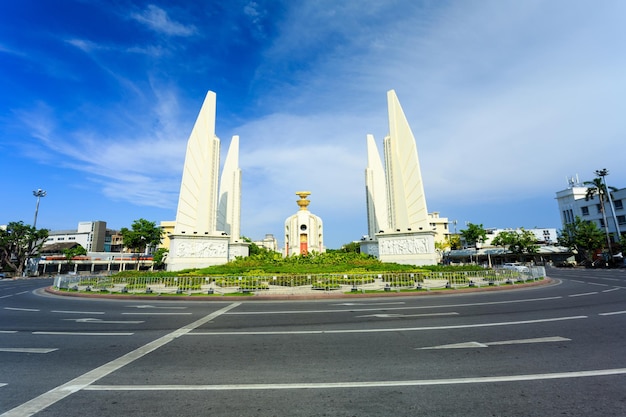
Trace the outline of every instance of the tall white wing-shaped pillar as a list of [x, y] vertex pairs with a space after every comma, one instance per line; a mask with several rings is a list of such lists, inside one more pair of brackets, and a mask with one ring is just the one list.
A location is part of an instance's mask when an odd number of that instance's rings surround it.
[[215, 133], [216, 94], [210, 90], [206, 96], [187, 143], [186, 153], [179, 197], [174, 233], [199, 234], [215, 235], [216, 231], [217, 197], [217, 192], [219, 169], [220, 142]]
[[390, 90], [387, 94], [388, 104], [389, 126], [390, 131], [384, 142], [386, 167], [387, 171], [387, 184], [389, 204], [389, 217], [390, 227], [395, 230], [405, 231], [409, 230], [427, 230], [429, 225], [428, 214], [416, 142], [410, 127], [394, 90]]
[[385, 173], [381, 159], [373, 135], [367, 134], [367, 148], [368, 164], [365, 171], [366, 183], [366, 195], [368, 223], [368, 236], [372, 238], [381, 231], [389, 230], [388, 221], [387, 196]]
[[239, 156], [239, 136], [233, 136], [229, 148], [224, 165], [220, 181], [219, 198], [217, 220], [217, 230], [222, 231], [230, 236], [231, 242], [239, 241], [240, 237], [241, 190], [241, 171], [238, 164]]

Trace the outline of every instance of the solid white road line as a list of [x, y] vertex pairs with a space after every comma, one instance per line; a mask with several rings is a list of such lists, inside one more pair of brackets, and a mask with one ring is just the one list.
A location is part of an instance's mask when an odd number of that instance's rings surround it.
[[[544, 301], [550, 301], [564, 298], [561, 296], [556, 296], [552, 297], [548, 297], [528, 299], [511, 300], [488, 302], [455, 304], [443, 305], [415, 306], [391, 307], [386, 307], [385, 311], [406, 310], [433, 309], [483, 306], [509, 304]], [[323, 313], [348, 313], [372, 311], [379, 311], [381, 308], [364, 308], [354, 309], [339, 309], [317, 310], [290, 310], [268, 311], [255, 311], [233, 312], [227, 314], [230, 315], [253, 315], [278, 314], [300, 314]]]
[[37, 353], [44, 354], [52, 352], [58, 350], [57, 348], [0, 348], [0, 352], [6, 352], [27, 353]]
[[0, 417], [19, 417], [30, 416], [37, 413], [72, 394], [84, 389], [96, 381], [139, 359], [157, 349], [169, 343], [177, 338], [210, 321], [230, 310], [240, 305], [242, 303], [233, 303], [198, 320], [134, 350], [116, 359], [90, 371], [27, 402], [0, 415]]
[[106, 314], [103, 312], [98, 312], [78, 311], [69, 311], [57, 310], [53, 310], [52, 313], [69, 314], [75, 314], [94, 315], [101, 315]]
[[413, 314], [402, 314], [384, 313], [368, 315], [356, 316], [358, 318], [376, 317], [379, 318], [393, 318], [416, 317], [423, 317], [440, 316], [444, 316], [457, 315], [460, 313], [454, 312], [445, 312], [441, 313], [435, 313]]
[[611, 369], [537, 374], [479, 377], [420, 380], [378, 381], [344, 382], [300, 383], [256, 384], [195, 385], [91, 385], [84, 388], [84, 390], [95, 391], [222, 391], [245, 390], [275, 390], [353, 388], [392, 387], [405, 386], [427, 386], [442, 385], [488, 383], [517, 382], [560, 379], [605, 376], [622, 375], [626, 374], [626, 368]]
[[359, 305], [363, 306], [382, 305], [390, 305], [407, 304], [404, 302], [379, 302], [369, 303], [363, 302], [359, 303], [353, 302], [344, 302], [346, 303], [332, 304], [330, 305], [341, 306], [352, 306]]
[[163, 315], [191, 315], [194, 314], [190, 312], [180, 313], [170, 313], [150, 312], [123, 312], [122, 315], [146, 315], [150, 316]]
[[150, 309], [186, 309], [189, 307], [181, 306], [163, 306], [143, 305], [129, 305], [128, 308]]
[[587, 293], [583, 293], [568, 295], [568, 297], [579, 297], [584, 296], [595, 295], [599, 293], [597, 292], [589, 292]]
[[110, 321], [94, 318], [81, 318], [77, 319], [62, 319], [65, 321], [74, 321], [77, 323], [89, 323], [110, 324], [140, 324], [145, 322], [143, 321]]
[[21, 308], [4, 307], [5, 310], [19, 311], [34, 312], [38, 312], [41, 310], [37, 309]]
[[464, 342], [460, 343], [428, 347], [416, 348], [418, 350], [452, 349], [467, 348], [486, 348], [490, 346], [522, 344], [555, 342], [570, 341], [570, 339], [557, 336], [555, 337], [550, 337], [527, 339], [509, 340], [505, 341], [487, 342]]
[[600, 316], [608, 316], [613, 315], [626, 314], [626, 311], [617, 311], [613, 312], [599, 313]]
[[418, 331], [443, 330], [488, 327], [517, 325], [543, 323], [570, 320], [585, 319], [589, 316], [571, 316], [569, 317], [564, 317], [544, 319], [520, 321], [457, 325], [424, 327], [396, 328], [368, 329], [321, 330], [285, 331], [265, 331], [221, 332], [196, 332], [186, 334], [189, 336], [224, 336], [247, 335], [283, 335], [306, 334], [331, 334], [354, 333], [372, 333], [395, 332]]
[[34, 335], [58, 335], [79, 336], [130, 336], [134, 334], [130, 332], [66, 332], [44, 331], [36, 331], [31, 333]]

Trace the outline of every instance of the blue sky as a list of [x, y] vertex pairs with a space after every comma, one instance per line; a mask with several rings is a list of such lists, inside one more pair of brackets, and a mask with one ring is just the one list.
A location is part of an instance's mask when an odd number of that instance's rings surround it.
[[529, 0], [432, 1], [420, 0], [125, 1], [19, 0], [0, 3], [0, 159], [4, 180], [0, 225], [13, 221], [33, 222], [36, 200], [31, 191], [41, 188], [49, 192], [40, 205], [37, 226], [55, 230], [76, 228], [79, 221], [105, 220], [110, 228], [129, 227], [135, 219], [174, 220], [187, 139], [207, 90], [217, 93], [217, 134], [222, 142], [222, 162], [232, 135], [240, 135], [240, 165], [243, 171], [242, 234], [257, 240], [272, 232], [280, 241], [285, 218], [297, 211], [295, 191], [311, 190], [309, 209], [324, 220], [326, 246], [334, 249], [367, 233], [365, 201], [366, 133], [374, 134], [380, 150], [387, 131], [386, 90], [395, 89], [416, 138], [429, 210], [458, 222], [459, 231], [468, 221], [490, 227], [561, 227], [554, 193], [567, 187], [566, 177], [578, 174], [581, 180], [591, 180], [596, 169], [607, 168], [609, 186], [626, 187], [625, 141], [626, 59], [625, 1]]

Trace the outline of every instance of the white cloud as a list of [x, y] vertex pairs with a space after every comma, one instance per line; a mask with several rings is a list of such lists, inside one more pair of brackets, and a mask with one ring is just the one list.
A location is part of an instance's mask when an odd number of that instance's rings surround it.
[[190, 36], [196, 33], [197, 29], [192, 25], [187, 25], [171, 20], [166, 11], [154, 5], [150, 4], [141, 12], [131, 14], [131, 18], [146, 26], [156, 32], [165, 34], [171, 36]]

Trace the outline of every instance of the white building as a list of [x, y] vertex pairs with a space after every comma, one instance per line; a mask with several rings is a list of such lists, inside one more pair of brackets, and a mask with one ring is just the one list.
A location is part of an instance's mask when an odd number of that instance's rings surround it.
[[590, 199], [586, 199], [588, 187], [580, 183], [575, 177], [568, 180], [568, 188], [556, 193], [556, 197], [563, 226], [573, 222], [576, 217], [595, 223], [600, 229], [604, 231], [608, 230], [610, 237], [613, 242], [619, 241], [615, 232], [620, 235], [626, 234], [626, 211], [624, 206], [626, 202], [626, 188], [619, 189], [611, 193], [612, 204], [605, 202], [605, 213], [602, 212], [600, 201], [597, 195]]
[[277, 252], [279, 251], [278, 241], [277, 240], [274, 236], [273, 234], [266, 234], [264, 238], [261, 240], [257, 240], [253, 241], [256, 245], [272, 251]]
[[46, 246], [59, 243], [78, 243], [89, 252], [108, 252], [111, 248], [111, 234], [107, 234], [106, 222], [102, 221], [89, 221], [87, 222], [79, 222], [76, 230], [64, 230], [50, 231], [42, 250], [45, 250]]
[[[537, 244], [546, 245], [552, 245], [556, 244], [558, 236], [556, 228], [534, 228], [532, 229], [524, 229], [525, 231], [533, 233], [535, 237]], [[489, 228], [491, 229], [486, 229], [487, 235], [486, 241], [482, 243], [481, 247], [489, 247], [493, 246], [492, 242], [495, 237], [502, 232], [511, 232], [522, 233], [522, 228], [512, 229], [507, 229]]]

